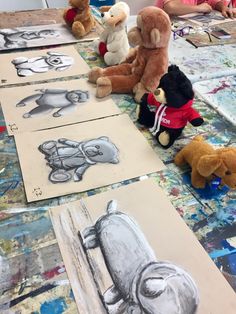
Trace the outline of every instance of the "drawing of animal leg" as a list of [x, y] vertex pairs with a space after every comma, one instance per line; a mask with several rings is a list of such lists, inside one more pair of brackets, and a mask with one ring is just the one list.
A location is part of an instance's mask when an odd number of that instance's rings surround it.
[[17, 75], [21, 77], [30, 76], [31, 76], [35, 73], [31, 71], [33, 70], [25, 69], [17, 69]]
[[49, 175], [49, 180], [53, 183], [57, 183], [66, 182], [70, 180], [72, 176], [70, 173], [63, 169], [59, 169], [57, 170], [53, 170]]
[[70, 113], [75, 111], [77, 106], [73, 104], [67, 106], [63, 108], [62, 108], [53, 114], [53, 117], [59, 117]]
[[94, 227], [87, 227], [82, 233], [83, 240], [83, 244], [86, 250], [93, 249], [99, 246], [99, 243], [96, 232], [96, 228]]
[[47, 114], [51, 112], [54, 108], [52, 106], [48, 105], [42, 105], [40, 106], [39, 106], [35, 108], [34, 108], [30, 111], [29, 112], [24, 114], [23, 117], [23, 118], [27, 118], [36, 117], [38, 116]]
[[83, 177], [83, 175], [85, 172], [90, 166], [89, 164], [85, 164], [79, 167], [75, 170], [74, 177], [73, 176], [74, 181], [81, 181]]
[[121, 300], [122, 297], [120, 293], [116, 287], [115, 286], [111, 286], [110, 288], [106, 290], [103, 296], [104, 300], [104, 302], [108, 305], [114, 304]]
[[40, 93], [32, 95], [31, 95], [27, 97], [26, 97], [19, 101], [16, 105], [16, 107], [22, 107], [28, 105], [26, 104], [32, 101], [34, 101], [40, 98], [43, 95]]
[[55, 141], [47, 141], [45, 142], [39, 146], [39, 150], [43, 153], [47, 155], [51, 155], [56, 152], [56, 148], [57, 142]]
[[13, 59], [12, 62], [14, 65], [18, 65], [28, 61], [28, 58], [24, 57], [20, 57]]

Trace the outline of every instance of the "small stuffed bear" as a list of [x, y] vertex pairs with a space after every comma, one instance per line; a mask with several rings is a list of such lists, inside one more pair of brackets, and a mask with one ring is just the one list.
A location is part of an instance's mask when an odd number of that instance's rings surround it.
[[229, 188], [236, 189], [236, 147], [229, 147], [218, 149], [214, 149], [212, 146], [205, 142], [202, 136], [198, 135], [188, 144], [181, 150], [175, 155], [174, 161], [177, 166], [181, 166], [185, 164], [189, 164], [192, 169], [191, 175], [191, 179], [192, 185], [196, 188], [204, 188], [207, 182], [215, 178], [220, 178], [221, 180], [220, 185], [227, 185]]
[[73, 7], [68, 9], [64, 12], [64, 13], [63, 17], [68, 26], [72, 28], [72, 32], [76, 38], [80, 38], [84, 36], [90, 32], [95, 26], [95, 20], [91, 13], [90, 7], [89, 5], [90, 1], [88, 0], [69, 0], [69, 4]]
[[104, 69], [96, 67], [91, 70], [89, 74], [89, 82], [98, 84], [97, 85], [96, 97], [102, 98], [112, 93], [135, 93], [135, 101], [139, 102], [144, 93], [149, 92], [153, 92], [158, 85], [163, 74], [166, 73], [168, 66], [168, 44], [171, 32], [171, 25], [169, 17], [162, 9], [150, 6], [142, 9], [137, 16], [137, 27], [132, 28], [128, 33], [129, 43], [136, 48], [131, 50], [124, 63], [114, 66], [108, 67]]
[[95, 47], [95, 51], [103, 57], [105, 62], [108, 66], [119, 64], [124, 61], [129, 51], [129, 44], [127, 35], [125, 27], [129, 14], [130, 10], [128, 5], [124, 2], [119, 2], [110, 7], [109, 12], [101, 12], [102, 21], [104, 26], [104, 30], [100, 36], [99, 40], [95, 41], [94, 45]]
[[[157, 140], [160, 145], [164, 148], [168, 149], [181, 134], [188, 121], [194, 126], [199, 126], [205, 121], [200, 117], [199, 113], [192, 108], [194, 94], [190, 80], [185, 75], [176, 65], [170, 65], [167, 72], [161, 79], [158, 87], [154, 93], [145, 94], [142, 98], [140, 106], [138, 108], [138, 122], [143, 125], [150, 128], [150, 130]], [[157, 107], [155, 111], [150, 110], [149, 105]]]

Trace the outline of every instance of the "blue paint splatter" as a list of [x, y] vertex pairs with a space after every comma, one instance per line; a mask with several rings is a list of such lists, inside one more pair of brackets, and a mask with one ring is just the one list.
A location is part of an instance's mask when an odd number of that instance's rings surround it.
[[65, 300], [61, 297], [62, 298], [58, 298], [51, 301], [48, 301], [42, 304], [40, 308], [40, 314], [62, 314], [67, 308], [67, 306]]

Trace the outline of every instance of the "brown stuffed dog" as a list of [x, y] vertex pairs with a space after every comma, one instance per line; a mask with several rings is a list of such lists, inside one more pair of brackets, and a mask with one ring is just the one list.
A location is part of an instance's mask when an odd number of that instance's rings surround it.
[[171, 32], [171, 24], [168, 15], [162, 10], [156, 7], [146, 7], [140, 11], [137, 17], [137, 27], [131, 29], [128, 34], [129, 41], [133, 46], [137, 46], [126, 59], [125, 63], [115, 66], [109, 67], [105, 69], [97, 68], [92, 69], [89, 74], [89, 81], [97, 84], [97, 89], [96, 96], [100, 98], [104, 97], [113, 92], [116, 93], [135, 93], [135, 99], [138, 103], [145, 92], [153, 92], [158, 85], [163, 74], [167, 72], [168, 64], [168, 44]]
[[190, 165], [192, 169], [191, 178], [192, 185], [196, 188], [204, 188], [207, 182], [215, 176], [221, 178], [221, 184], [226, 185], [232, 189], [236, 189], [236, 147], [230, 147], [219, 149], [215, 149], [210, 145], [204, 141], [203, 136], [197, 136], [179, 152], [176, 154], [174, 161], [177, 166], [180, 166], [186, 163]]
[[91, 13], [89, 5], [90, 1], [88, 0], [69, 0], [69, 4], [73, 7], [68, 9], [64, 12], [64, 13], [63, 17], [68, 26], [72, 28], [72, 32], [76, 38], [80, 38], [84, 36], [92, 30], [92, 29], [95, 25], [95, 20]]

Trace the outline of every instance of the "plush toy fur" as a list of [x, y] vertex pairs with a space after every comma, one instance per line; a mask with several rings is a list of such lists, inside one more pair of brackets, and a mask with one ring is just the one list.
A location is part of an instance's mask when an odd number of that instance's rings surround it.
[[146, 7], [140, 11], [137, 17], [137, 27], [132, 28], [128, 34], [129, 41], [132, 46], [136, 46], [127, 57], [125, 63], [104, 69], [100, 68], [93, 68], [89, 74], [89, 81], [97, 84], [97, 89], [96, 96], [102, 98], [112, 93], [135, 93], [135, 99], [138, 103], [145, 92], [153, 92], [158, 85], [161, 77], [167, 71], [168, 65], [168, 44], [171, 32], [171, 25], [169, 17], [164, 11], [156, 7]]
[[196, 188], [204, 188], [207, 182], [215, 176], [221, 178], [221, 184], [226, 185], [232, 189], [236, 189], [236, 147], [230, 147], [219, 149], [215, 149], [210, 145], [204, 141], [203, 136], [197, 136], [176, 155], [174, 161], [177, 166], [180, 166], [186, 163], [190, 165], [192, 169], [191, 178], [192, 185]]
[[68, 26], [72, 28], [72, 32], [76, 38], [79, 38], [83, 37], [91, 31], [94, 26], [95, 28], [95, 20], [91, 13], [89, 3], [91, 2], [88, 0], [69, 0], [69, 3], [72, 8], [65, 10], [63, 17]]
[[108, 12], [104, 12], [104, 8], [101, 14], [104, 27], [104, 30], [100, 36], [99, 40], [95, 41], [94, 45], [95, 47], [95, 51], [103, 57], [105, 62], [108, 66], [119, 64], [124, 61], [129, 51], [129, 44], [127, 35], [125, 27], [127, 19], [128, 19], [130, 10], [128, 5], [124, 2], [118, 2], [109, 8]]
[[[142, 98], [140, 106], [138, 108], [138, 122], [147, 127], [152, 127], [150, 130], [157, 140], [160, 145], [164, 148], [168, 149], [181, 134], [188, 121], [194, 126], [199, 126], [204, 122], [197, 111], [192, 108], [194, 94], [190, 80], [185, 75], [176, 65], [170, 65], [167, 72], [161, 79], [158, 87], [154, 93], [145, 94]], [[156, 107], [155, 112], [149, 108], [150, 105]]]

